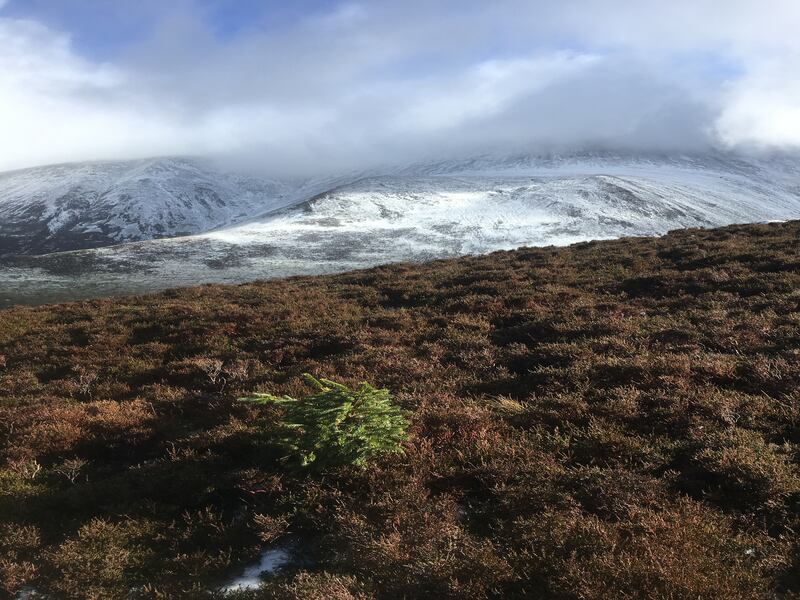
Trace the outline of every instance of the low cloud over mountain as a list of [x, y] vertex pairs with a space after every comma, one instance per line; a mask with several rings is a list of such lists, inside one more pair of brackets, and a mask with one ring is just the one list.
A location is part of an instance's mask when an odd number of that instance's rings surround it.
[[791, 151], [800, 147], [800, 43], [800, 5], [791, 0], [748, 1], [678, 0], [672, 2], [607, 0], [527, 1], [306, 2], [289, 9], [276, 2], [225, 3], [220, 0], [142, 1], [134, 8], [93, 0], [73, 2], [0, 0], [0, 129], [3, 133], [0, 170], [71, 160], [134, 158], [170, 154], [215, 154], [263, 171], [303, 174], [503, 148], [614, 147], [643, 150], [695, 150], [706, 147]]

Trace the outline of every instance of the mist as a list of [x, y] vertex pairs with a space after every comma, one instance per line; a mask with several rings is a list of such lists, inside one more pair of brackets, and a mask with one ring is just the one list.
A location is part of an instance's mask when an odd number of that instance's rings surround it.
[[601, 148], [648, 152], [700, 152], [712, 149], [742, 152], [793, 151], [800, 147], [800, 4], [785, 0], [763, 2], [695, 0], [625, 2], [621, 0], [382, 2], [307, 2], [289, 18], [275, 19], [269, 9], [247, 18], [239, 27], [221, 31], [212, 16], [213, 0], [199, 0], [111, 7], [99, 0], [75, 0], [90, 15], [95, 8], [109, 28], [135, 15], [145, 23], [142, 34], [109, 49], [91, 45], [93, 31], [63, 24], [39, 1], [37, 11], [26, 13], [18, 3], [0, 1], [0, 170], [58, 162], [139, 158], [168, 155], [210, 155], [248, 169], [278, 175], [295, 176], [487, 152], [554, 151]]

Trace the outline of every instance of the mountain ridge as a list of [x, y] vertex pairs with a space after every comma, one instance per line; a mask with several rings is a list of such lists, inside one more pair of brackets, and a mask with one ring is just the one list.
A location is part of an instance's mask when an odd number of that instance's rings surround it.
[[36, 254], [99, 247], [134, 241], [193, 234], [235, 224], [263, 209], [268, 210], [286, 201], [291, 189], [286, 183], [224, 172], [201, 160], [173, 157], [153, 159], [64, 164], [0, 173], [0, 254]]
[[665, 162], [653, 157], [601, 156], [551, 159], [487, 160], [389, 169], [295, 182], [286, 194], [267, 206], [256, 197], [237, 223], [192, 235], [145, 241], [124, 240], [99, 248], [34, 256], [0, 257], [0, 305], [26, 304], [144, 292], [197, 283], [234, 283], [290, 276], [340, 272], [394, 262], [414, 262], [530, 246], [566, 245], [583, 241], [635, 236], [656, 236], [675, 229], [800, 219], [800, 162], [788, 158], [725, 162], [724, 157], [675, 157]]
[[[204, 234], [264, 220], [301, 205], [305, 207], [371, 181], [397, 181], [399, 195], [410, 182], [428, 179], [435, 181], [429, 193], [435, 197], [443, 177], [518, 177], [561, 178], [565, 186], [574, 181], [577, 194], [582, 193], [580, 176], [666, 180], [686, 186], [699, 185], [699, 178], [712, 179], [699, 187], [714, 195], [718, 186], [731, 195], [730, 205], [762, 202], [765, 211], [752, 206], [739, 214], [742, 221], [755, 214], [758, 220], [770, 220], [783, 212], [793, 216], [793, 210], [800, 201], [800, 160], [790, 155], [768, 158], [719, 153], [669, 155], [671, 154], [586, 151], [566, 153], [544, 153], [488, 154], [465, 158], [422, 162], [325, 177], [294, 180], [267, 179], [220, 169], [204, 158], [167, 157], [129, 161], [61, 164], [0, 173], [0, 254], [39, 254], [111, 246], [131, 242]], [[634, 194], [625, 184], [616, 187], [623, 196]], [[727, 224], [738, 219], [711, 220], [710, 225]], [[669, 191], [664, 191], [665, 202], [670, 200]], [[685, 196], [685, 190], [672, 193]]]

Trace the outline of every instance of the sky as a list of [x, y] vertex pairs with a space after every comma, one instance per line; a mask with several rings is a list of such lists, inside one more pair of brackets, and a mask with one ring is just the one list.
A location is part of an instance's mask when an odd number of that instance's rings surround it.
[[493, 0], [340, 1], [336, 0], [0, 0], [0, 171], [57, 162], [177, 155], [221, 156], [249, 168], [293, 175], [490, 152], [539, 151], [609, 148], [642, 151], [693, 152], [713, 148], [740, 151], [797, 151], [800, 143], [800, 2], [789, 0]]

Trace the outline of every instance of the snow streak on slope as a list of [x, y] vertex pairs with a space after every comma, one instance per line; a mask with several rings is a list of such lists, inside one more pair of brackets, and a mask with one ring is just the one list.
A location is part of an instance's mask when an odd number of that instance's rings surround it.
[[216, 171], [203, 161], [183, 159], [153, 159], [140, 161], [72, 164], [36, 168], [0, 174], [0, 254], [33, 254], [103, 246], [126, 242], [199, 233], [238, 223], [288, 203], [290, 188], [281, 182], [267, 181]]
[[394, 170], [392, 175], [365, 177], [339, 185], [310, 199], [241, 225], [200, 235], [123, 245], [94, 251], [0, 260], [0, 289], [7, 289], [0, 302], [40, 302], [64, 299], [64, 294], [80, 297], [141, 291], [205, 282], [237, 282], [289, 275], [327, 273], [397, 261], [412, 261], [536, 245], [560, 244], [633, 235], [657, 235], [676, 228], [800, 218], [800, 163], [789, 159], [760, 161], [720, 156], [676, 158], [585, 155], [556, 158], [479, 159]]

